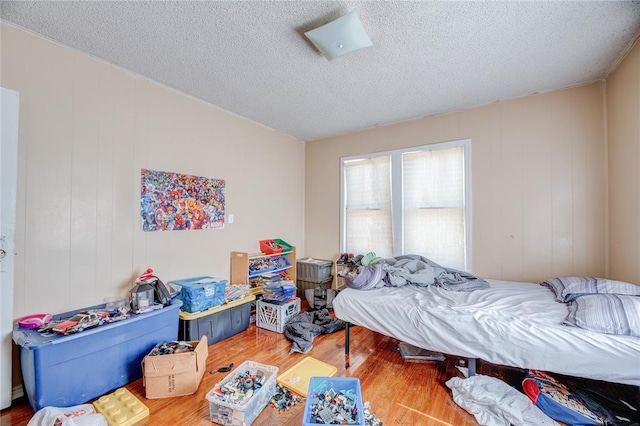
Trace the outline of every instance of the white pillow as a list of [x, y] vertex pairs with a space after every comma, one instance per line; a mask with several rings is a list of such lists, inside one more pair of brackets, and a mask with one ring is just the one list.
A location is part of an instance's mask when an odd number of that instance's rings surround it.
[[569, 302], [577, 297], [587, 294], [612, 294], [640, 296], [640, 286], [625, 282], [617, 281], [601, 278], [575, 276], [577, 277], [559, 277], [544, 281], [540, 284], [549, 288], [556, 296], [556, 300], [560, 302]]
[[636, 296], [609, 294], [593, 294], [579, 296], [568, 304], [569, 312], [563, 324], [578, 327], [592, 331], [609, 334], [633, 336], [640, 337], [640, 296]]

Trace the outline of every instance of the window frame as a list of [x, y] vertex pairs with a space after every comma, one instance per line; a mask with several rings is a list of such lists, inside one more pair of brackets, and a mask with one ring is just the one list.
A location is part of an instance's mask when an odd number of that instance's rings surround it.
[[370, 159], [388, 155], [391, 159], [391, 197], [393, 244], [394, 257], [403, 254], [404, 248], [403, 238], [404, 230], [403, 218], [404, 216], [402, 154], [419, 151], [444, 149], [456, 147], [463, 147], [464, 175], [464, 210], [465, 270], [471, 272], [472, 268], [472, 188], [471, 169], [472, 147], [471, 139], [456, 140], [377, 152], [350, 156], [340, 157], [340, 234], [339, 238], [340, 254], [346, 251], [346, 222], [345, 217], [346, 199], [345, 162], [362, 159]]

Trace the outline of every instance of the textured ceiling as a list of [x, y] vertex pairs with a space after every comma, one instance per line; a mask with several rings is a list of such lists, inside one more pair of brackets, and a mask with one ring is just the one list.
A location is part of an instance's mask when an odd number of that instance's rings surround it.
[[[122, 67], [264, 125], [305, 141], [377, 126], [595, 81], [606, 77], [640, 31], [640, 1], [535, 1], [525, 2], [503, 1], [393, 1], [84, 1], [1, 1], [1, 19]], [[356, 10], [374, 45], [330, 61], [326, 60], [302, 33]]]

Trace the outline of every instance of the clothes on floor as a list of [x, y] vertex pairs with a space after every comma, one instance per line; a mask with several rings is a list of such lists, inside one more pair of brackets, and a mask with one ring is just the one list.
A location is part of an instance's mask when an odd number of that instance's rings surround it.
[[328, 309], [322, 309], [315, 311], [302, 312], [292, 317], [284, 327], [284, 334], [292, 343], [291, 352], [308, 353], [312, 348], [314, 338], [321, 334], [328, 334], [345, 328], [345, 322], [336, 318], [331, 316]]
[[557, 426], [557, 423], [546, 415], [530, 401], [528, 397], [501, 380], [493, 377], [481, 375], [477, 375], [467, 378], [453, 377], [444, 384], [452, 390], [453, 400], [459, 405], [475, 417], [479, 424], [489, 426], [507, 426], [511, 425], [526, 426]]

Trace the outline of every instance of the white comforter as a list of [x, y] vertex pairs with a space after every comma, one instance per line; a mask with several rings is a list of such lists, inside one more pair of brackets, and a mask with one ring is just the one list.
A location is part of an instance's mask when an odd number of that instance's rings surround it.
[[548, 288], [532, 283], [526, 283], [488, 280], [492, 288], [467, 292], [456, 292], [433, 286], [425, 287], [408, 286], [400, 287], [387, 287], [366, 291], [345, 288], [333, 301], [334, 314], [339, 318], [422, 348], [459, 356], [479, 358], [496, 364], [535, 369], [576, 376], [640, 386], [640, 338], [601, 334], [561, 324], [568, 312], [564, 304], [555, 301], [552, 293]]

